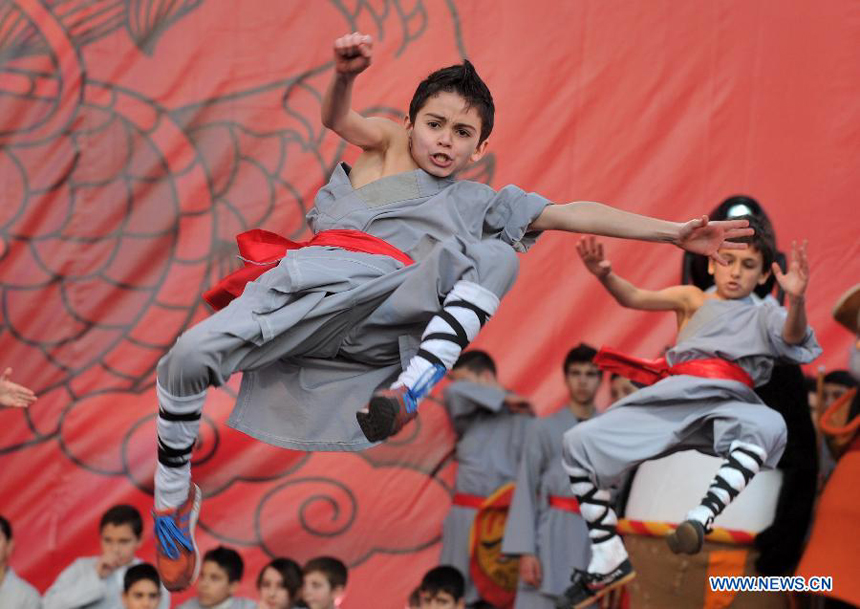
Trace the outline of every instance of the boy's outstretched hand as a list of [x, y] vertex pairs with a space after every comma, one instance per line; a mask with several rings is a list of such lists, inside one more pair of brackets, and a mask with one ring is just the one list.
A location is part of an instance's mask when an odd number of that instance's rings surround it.
[[606, 277], [611, 271], [611, 262], [604, 258], [603, 245], [592, 236], [581, 238], [577, 245], [577, 251], [589, 272], [600, 278]]
[[9, 380], [12, 370], [11, 368], [7, 368], [0, 376], [0, 406], [25, 408], [37, 400], [35, 393], [28, 388], [15, 383]]
[[796, 240], [792, 242], [792, 247], [790, 260], [788, 266], [788, 272], [784, 274], [776, 262], [772, 263], [772, 269], [777, 281], [787, 296], [791, 299], [803, 298], [808, 284], [809, 276], [809, 269], [806, 248], [808, 241], [804, 240], [798, 251]]
[[731, 249], [746, 249], [749, 244], [729, 242], [725, 240], [754, 234], [754, 230], [750, 228], [748, 220], [727, 220], [710, 222], [707, 214], [683, 224], [680, 229], [677, 245], [683, 249], [692, 253], [708, 256], [721, 265], [725, 265], [726, 261], [717, 253], [720, 248]]
[[335, 70], [340, 74], [354, 76], [365, 70], [371, 64], [372, 50], [372, 37], [355, 32], [341, 37], [334, 41]]

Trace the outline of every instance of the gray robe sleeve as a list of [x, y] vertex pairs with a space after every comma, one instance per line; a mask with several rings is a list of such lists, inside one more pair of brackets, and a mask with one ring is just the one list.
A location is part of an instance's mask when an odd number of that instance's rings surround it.
[[537, 553], [536, 532], [540, 508], [538, 496], [538, 488], [542, 471], [546, 468], [545, 458], [546, 454], [540, 432], [539, 425], [536, 420], [529, 428], [519, 466], [515, 489], [506, 524], [502, 550], [504, 554], [520, 555]]
[[457, 435], [462, 435], [471, 417], [482, 410], [497, 413], [503, 408], [506, 391], [500, 388], [489, 386], [468, 381], [457, 381], [447, 386], [443, 395], [445, 407], [448, 412]]
[[483, 238], [498, 238], [512, 246], [517, 252], [524, 252], [534, 245], [540, 233], [536, 231], [528, 232], [528, 228], [531, 224], [551, 202], [541, 196], [534, 193], [527, 193], [514, 185], [508, 185], [499, 190], [492, 199], [484, 217]]
[[103, 599], [106, 594], [106, 589], [105, 585], [96, 572], [94, 559], [83, 558], [75, 561], [61, 573], [43, 597], [42, 605], [44, 609], [74, 609], [94, 603]]
[[822, 350], [811, 327], [807, 326], [806, 333], [802, 342], [795, 345], [791, 345], [785, 342], [782, 335], [788, 311], [781, 306], [765, 303], [761, 307], [764, 329], [775, 357], [784, 363], [799, 364], [809, 363], [821, 354]]
[[41, 609], [41, 597], [36, 589], [26, 581], [19, 577], [11, 567], [7, 565], [6, 575], [0, 584], [0, 609]]

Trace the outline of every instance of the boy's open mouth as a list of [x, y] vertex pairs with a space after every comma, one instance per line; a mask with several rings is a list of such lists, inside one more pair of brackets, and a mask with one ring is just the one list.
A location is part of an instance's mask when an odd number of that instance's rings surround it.
[[438, 153], [431, 155], [431, 159], [437, 166], [444, 167], [448, 166], [452, 162], [452, 158], [447, 155], [443, 153]]

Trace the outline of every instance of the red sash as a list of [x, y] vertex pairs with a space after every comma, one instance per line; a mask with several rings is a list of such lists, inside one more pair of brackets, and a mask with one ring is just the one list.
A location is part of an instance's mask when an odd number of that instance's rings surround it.
[[254, 229], [237, 235], [240, 257], [244, 260], [245, 266], [221, 279], [214, 287], [204, 293], [203, 297], [216, 311], [225, 307], [235, 298], [241, 295], [247, 283], [254, 280], [277, 264], [290, 250], [313, 246], [323, 246], [336, 247], [350, 251], [372, 254], [386, 255], [408, 265], [415, 263], [409, 256], [392, 245], [381, 239], [357, 230], [334, 229], [320, 232], [305, 242], [296, 242], [262, 229]]
[[483, 496], [460, 493], [456, 493], [453, 497], [453, 505], [476, 509], [480, 509], [486, 500], [487, 498]]
[[751, 377], [738, 365], [723, 359], [718, 358], [694, 360], [680, 363], [670, 366], [664, 358], [649, 360], [631, 357], [610, 348], [602, 347], [593, 361], [597, 366], [603, 370], [621, 375], [635, 382], [650, 385], [669, 376], [678, 375], [688, 375], [709, 378], [739, 381], [751, 388], [755, 387]]
[[580, 513], [580, 505], [575, 497], [557, 496], [550, 495], [548, 498], [548, 503], [550, 507], [556, 509], [578, 514]]

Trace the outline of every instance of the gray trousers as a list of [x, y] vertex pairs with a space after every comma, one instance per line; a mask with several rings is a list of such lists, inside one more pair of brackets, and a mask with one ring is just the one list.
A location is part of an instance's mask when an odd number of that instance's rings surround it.
[[479, 284], [501, 298], [511, 288], [518, 272], [518, 260], [511, 246], [497, 240], [466, 242], [456, 238], [437, 244], [424, 259], [406, 268], [388, 257], [315, 247], [292, 252], [277, 266], [246, 287], [245, 292], [230, 305], [184, 332], [157, 366], [159, 385], [173, 396], [197, 395], [211, 385], [223, 385], [234, 372], [260, 369], [281, 359], [293, 357], [343, 358], [382, 366], [401, 361], [401, 338], [405, 333], [419, 340], [425, 325], [440, 308], [441, 302], [457, 281], [464, 280]]
[[680, 403], [620, 406], [614, 407], [591, 419], [578, 424], [565, 433], [563, 457], [566, 468], [579, 468], [587, 471], [598, 488], [606, 489], [618, 482], [624, 473], [644, 461], [661, 457], [680, 450], [695, 449], [707, 454], [726, 457], [732, 442], [737, 440], [756, 445], [767, 453], [766, 465], [775, 466], [784, 449], [787, 436], [785, 422], [780, 414], [764, 405], [725, 400], [716, 402], [712, 400], [699, 403]]

